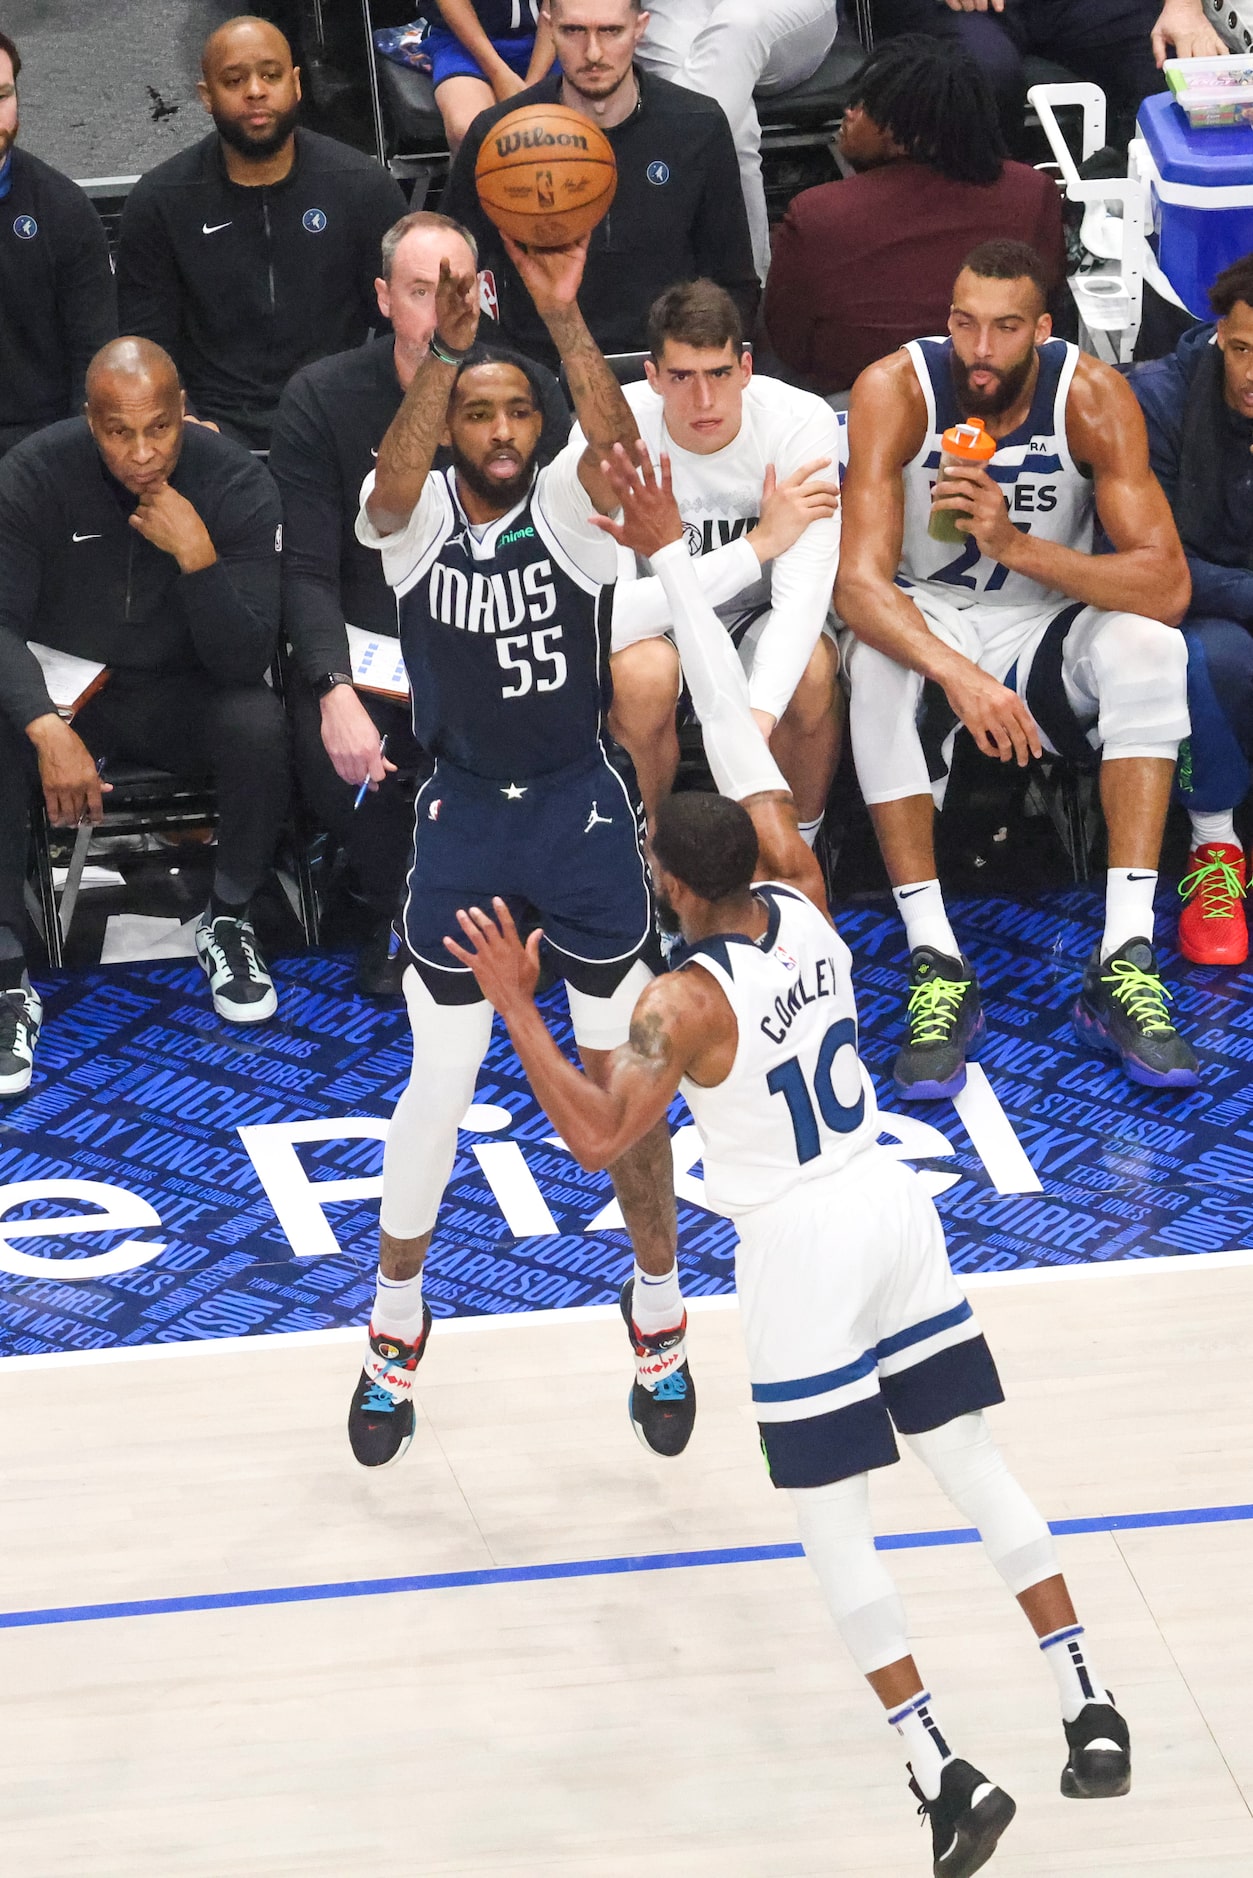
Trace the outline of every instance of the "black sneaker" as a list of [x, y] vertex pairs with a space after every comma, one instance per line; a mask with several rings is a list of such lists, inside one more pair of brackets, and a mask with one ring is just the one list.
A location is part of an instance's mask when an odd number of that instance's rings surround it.
[[932, 1830], [934, 1878], [967, 1878], [986, 1864], [1016, 1812], [1016, 1802], [964, 1759], [950, 1759], [943, 1766], [940, 1796], [928, 1801], [912, 1776], [909, 1784], [919, 1803], [919, 1813], [929, 1818]]
[[222, 914], [213, 919], [207, 910], [196, 927], [195, 940], [197, 955], [209, 979], [213, 1005], [218, 1015], [230, 1022], [245, 1024], [262, 1022], [276, 1014], [277, 998], [273, 983], [258, 949], [251, 921]]
[[1129, 1792], [1131, 1784], [1130, 1740], [1127, 1723], [1112, 1703], [1088, 1702], [1074, 1722], [1063, 1723], [1070, 1754], [1061, 1776], [1060, 1789], [1063, 1796], [1073, 1798], [1102, 1798], [1122, 1796]]
[[985, 1030], [978, 984], [969, 962], [922, 945], [911, 953], [907, 1017], [908, 1035], [897, 1054], [893, 1075], [898, 1094], [912, 1100], [940, 1099], [960, 1093], [966, 1082], [966, 1058]]
[[0, 1098], [16, 1095], [26, 1090], [31, 1082], [34, 1053], [42, 1021], [43, 1010], [40, 996], [30, 985], [21, 985], [0, 991]]
[[400, 1459], [409, 1447], [415, 1433], [415, 1413], [412, 1399], [413, 1377], [425, 1351], [432, 1324], [432, 1313], [424, 1301], [422, 1337], [412, 1346], [385, 1335], [369, 1332], [369, 1350], [378, 1363], [364, 1366], [351, 1401], [348, 1422], [350, 1446], [357, 1461], [365, 1467], [384, 1467]]
[[389, 918], [369, 938], [358, 953], [355, 970], [355, 986], [359, 994], [366, 997], [385, 999], [403, 997], [402, 979], [409, 962], [408, 950], [395, 934]]
[[1150, 940], [1136, 937], [1113, 953], [1103, 964], [1095, 951], [1085, 970], [1081, 994], [1072, 1011], [1072, 1023], [1081, 1043], [1118, 1060], [1132, 1081], [1154, 1088], [1193, 1088], [1200, 1082], [1195, 1052], [1173, 1025], [1166, 1008], [1171, 996], [1162, 983]]
[[629, 1395], [629, 1416], [638, 1438], [652, 1453], [667, 1457], [677, 1456], [687, 1446], [695, 1420], [696, 1404], [694, 1385], [685, 1353], [686, 1311], [677, 1330], [648, 1336], [638, 1331], [631, 1316], [633, 1279], [626, 1280], [620, 1294], [620, 1305], [635, 1356], [637, 1374]]

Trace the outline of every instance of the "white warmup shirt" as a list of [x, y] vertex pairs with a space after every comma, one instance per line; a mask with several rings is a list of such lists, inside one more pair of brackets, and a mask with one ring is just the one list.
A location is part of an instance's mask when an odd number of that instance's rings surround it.
[[[780, 718], [809, 661], [830, 608], [839, 552], [840, 516], [812, 523], [798, 542], [765, 569], [744, 539], [759, 519], [766, 467], [773, 465], [779, 482], [807, 463], [829, 458], [834, 478], [839, 448], [838, 419], [823, 399], [765, 376], [753, 376], [745, 387], [741, 430], [731, 442], [711, 454], [696, 454], [679, 447], [665, 429], [663, 399], [645, 380], [623, 388], [655, 464], [663, 450], [671, 459], [674, 491], [692, 555], [700, 557], [701, 588], [728, 628], [738, 635], [748, 622], [761, 618], [749, 677], [750, 705]], [[634, 557], [621, 555], [613, 627], [614, 649], [668, 630], [670, 608], [658, 579], [652, 576], [635, 579]], [[586, 442], [576, 424], [566, 449], [581, 456]]]

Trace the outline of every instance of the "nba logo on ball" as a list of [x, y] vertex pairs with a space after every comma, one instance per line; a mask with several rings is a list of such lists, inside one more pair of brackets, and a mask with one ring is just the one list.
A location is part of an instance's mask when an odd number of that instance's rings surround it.
[[669, 166], [662, 160], [651, 162], [646, 171], [647, 180], [652, 184], [659, 186], [665, 185], [670, 177]]
[[21, 239], [32, 239], [38, 234], [38, 223], [34, 218], [28, 215], [18, 215], [13, 224], [14, 233]]
[[302, 224], [307, 232], [318, 234], [324, 231], [327, 225], [327, 217], [324, 211], [319, 208], [312, 208], [303, 213]]

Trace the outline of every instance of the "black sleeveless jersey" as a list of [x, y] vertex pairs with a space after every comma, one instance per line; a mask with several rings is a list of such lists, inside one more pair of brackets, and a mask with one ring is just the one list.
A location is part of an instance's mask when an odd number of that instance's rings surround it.
[[442, 509], [434, 538], [397, 592], [399, 636], [412, 691], [415, 737], [429, 752], [479, 776], [506, 781], [539, 776], [596, 755], [610, 693], [609, 662], [612, 586], [602, 586], [574, 564], [545, 515], [543, 495], [547, 471], [541, 469], [526, 501], [503, 519], [473, 533], [457, 496], [454, 470], [430, 477], [427, 491]]

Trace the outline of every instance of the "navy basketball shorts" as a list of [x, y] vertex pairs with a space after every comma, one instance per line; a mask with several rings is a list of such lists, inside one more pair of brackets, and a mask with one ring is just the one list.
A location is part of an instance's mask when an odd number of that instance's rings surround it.
[[456, 911], [474, 906], [490, 912], [494, 896], [505, 899], [522, 935], [540, 925], [549, 964], [573, 986], [591, 997], [611, 997], [652, 937], [652, 901], [635, 810], [622, 779], [599, 751], [590, 759], [545, 775], [508, 783], [466, 772], [442, 759], [416, 797], [415, 848], [403, 918], [404, 937], [417, 971], [439, 1004], [471, 1003], [482, 997], [472, 974], [445, 950], [445, 935], [464, 942]]
[[812, 1488], [891, 1464], [899, 1457], [894, 1431], [915, 1435], [1004, 1400], [995, 1364], [970, 1307], [950, 1270], [939, 1216], [915, 1174], [873, 1145], [837, 1172], [802, 1182], [776, 1201], [737, 1216], [736, 1280], [755, 1411], [771, 1479], [776, 1487]]

